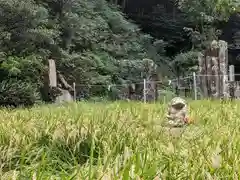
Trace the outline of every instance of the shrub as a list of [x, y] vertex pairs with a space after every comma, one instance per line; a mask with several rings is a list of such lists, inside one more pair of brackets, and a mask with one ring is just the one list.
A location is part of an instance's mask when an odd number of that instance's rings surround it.
[[8, 79], [10, 80], [5, 80], [0, 83], [0, 106], [11, 106], [15, 107], [20, 106], [30, 106], [34, 104], [38, 99], [39, 101], [39, 95], [37, 92], [38, 89], [37, 88], [33, 83], [25, 82], [20, 80], [14, 79]]

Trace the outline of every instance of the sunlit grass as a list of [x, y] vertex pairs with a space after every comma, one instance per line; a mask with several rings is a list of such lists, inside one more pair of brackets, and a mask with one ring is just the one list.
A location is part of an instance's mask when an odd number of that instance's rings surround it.
[[49, 105], [27, 109], [10, 110], [4, 109], [0, 110], [0, 179], [82, 179], [152, 179], [220, 179], [239, 179], [240, 165], [240, 103], [234, 102], [221, 103], [217, 101], [195, 101], [190, 103], [190, 113], [195, 123], [179, 132], [170, 133], [160, 125], [165, 115], [166, 105], [160, 104], [150, 104], [118, 102], [112, 103], [81, 103], [59, 106]]

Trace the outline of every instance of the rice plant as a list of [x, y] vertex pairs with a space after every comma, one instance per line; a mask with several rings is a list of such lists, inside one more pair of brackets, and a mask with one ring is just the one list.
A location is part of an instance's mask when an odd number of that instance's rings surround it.
[[6, 109], [0, 109], [0, 179], [19, 179], [23, 180], [36, 179], [82, 179], [103, 179], [107, 180], [118, 179], [126, 180], [133, 179], [143, 180], [162, 179], [239, 179], [240, 165], [240, 126], [240, 102], [231, 102], [209, 101], [190, 101], [190, 114], [195, 123], [183, 129], [171, 130], [162, 127], [161, 123], [165, 118], [166, 104], [146, 104], [134, 102], [92, 103], [76, 103], [61, 105], [48, 105], [40, 106], [29, 109], [18, 109], [14, 110]]

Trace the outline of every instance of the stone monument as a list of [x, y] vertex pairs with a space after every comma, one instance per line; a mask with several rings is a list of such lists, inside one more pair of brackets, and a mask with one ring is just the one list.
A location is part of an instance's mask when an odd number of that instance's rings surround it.
[[170, 102], [168, 106], [167, 118], [168, 122], [167, 124], [170, 126], [175, 127], [181, 127], [189, 123], [188, 118], [188, 108], [187, 104], [185, 100], [179, 97], [174, 97]]

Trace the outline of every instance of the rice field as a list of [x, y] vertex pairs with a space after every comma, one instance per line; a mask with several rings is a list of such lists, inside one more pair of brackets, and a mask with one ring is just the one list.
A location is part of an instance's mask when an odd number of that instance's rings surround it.
[[20, 109], [12, 110], [0, 109], [0, 180], [11, 179], [32, 180], [39, 179], [47, 180], [94, 179], [110, 180], [115, 179], [129, 180], [134, 179], [138, 180], [183, 179], [189, 180], [214, 179], [240, 179], [240, 102], [231, 102], [205, 101], [194, 101], [189, 103], [191, 116], [195, 123], [183, 129], [169, 132], [160, 125], [164, 120], [166, 109], [166, 104], [146, 104], [134, 102], [94, 103], [76, 103], [61, 105], [48, 105], [40, 106], [29, 109]]

